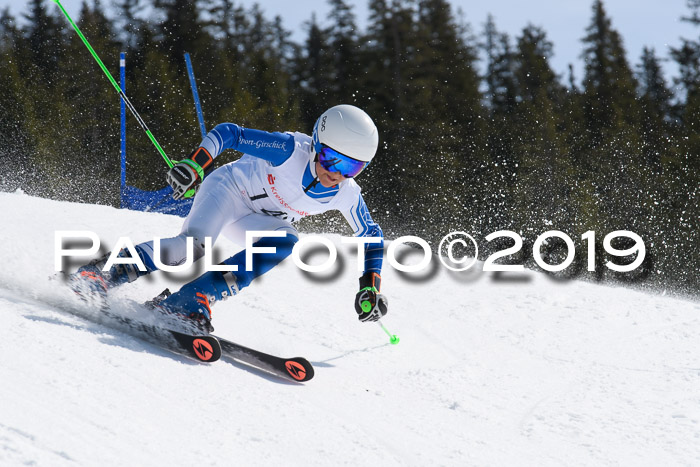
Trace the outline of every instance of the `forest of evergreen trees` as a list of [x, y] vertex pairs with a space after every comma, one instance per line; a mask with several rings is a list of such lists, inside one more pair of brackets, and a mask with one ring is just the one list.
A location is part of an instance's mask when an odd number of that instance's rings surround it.
[[[531, 244], [539, 234], [556, 228], [575, 240], [580, 257], [568, 273], [586, 275], [584, 231], [596, 231], [599, 267], [593, 279], [617, 279], [694, 294], [700, 290], [700, 274], [698, 189], [700, 184], [700, 38], [683, 39], [682, 45], [669, 51], [679, 76], [665, 77], [658, 51], [646, 48], [632, 65], [601, 0], [592, 0], [590, 22], [579, 34], [584, 45], [582, 77], [556, 75], [549, 63], [555, 46], [542, 28], [527, 24], [516, 38], [499, 30], [492, 18], [478, 31], [444, 0], [369, 0], [367, 27], [360, 31], [349, 1], [329, 0], [333, 10], [328, 18], [309, 17], [302, 44], [292, 41], [280, 18], [267, 18], [259, 7], [245, 8], [230, 0], [114, 0], [111, 16], [99, 1], [93, 0], [71, 14], [114, 76], [118, 76], [119, 51], [127, 52], [127, 94], [168, 155], [176, 160], [189, 153], [201, 140], [182, 54], [191, 53], [208, 128], [224, 120], [270, 131], [297, 130], [310, 133], [315, 119], [326, 107], [348, 102], [367, 110], [380, 130], [380, 152], [370, 168], [358, 179], [372, 214], [389, 238], [413, 234], [435, 243], [454, 229], [469, 232], [480, 242], [481, 258], [505, 245], [485, 242], [485, 235], [503, 229], [519, 232], [526, 244], [517, 260], [532, 266]], [[5, 11], [0, 14], [0, 164], [1, 188], [59, 199], [119, 205], [119, 109], [118, 96], [53, 1], [30, 0], [21, 19]], [[155, 148], [129, 115], [128, 183], [143, 189], [163, 188], [166, 167]], [[615, 274], [601, 266], [608, 258], [600, 245], [606, 232], [628, 229], [644, 238], [648, 252], [644, 266], [631, 274]], [[307, 223], [307, 229], [328, 229], [349, 234], [334, 215]], [[700, 27], [700, 0], [689, 0], [686, 21]], [[237, 154], [224, 154], [216, 163], [234, 160]], [[552, 242], [548, 252], [556, 258], [559, 244]]]

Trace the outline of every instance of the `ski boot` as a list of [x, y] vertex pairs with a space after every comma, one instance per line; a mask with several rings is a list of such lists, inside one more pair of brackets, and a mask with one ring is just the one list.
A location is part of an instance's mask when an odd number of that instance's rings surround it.
[[[148, 273], [148, 271], [141, 271], [133, 264], [115, 264], [107, 271], [103, 271], [105, 265], [111, 253], [108, 253], [100, 258], [94, 259], [87, 264], [82, 266], [74, 273], [67, 276], [69, 287], [77, 294], [82, 297], [86, 295], [97, 295], [106, 296], [108, 290], [125, 283], [134, 281], [138, 278]], [[127, 250], [121, 250], [118, 255], [120, 257], [129, 257]]]
[[68, 285], [74, 293], [84, 301], [88, 302], [92, 299], [105, 299], [107, 294], [109, 277], [102, 271], [100, 261], [104, 266], [105, 257], [93, 261], [80, 267], [76, 273], [66, 275]]
[[207, 332], [213, 332], [213, 327], [211, 323], [211, 304], [224, 300], [233, 295], [237, 294], [240, 289], [237, 277], [230, 272], [210, 271], [185, 285], [178, 291], [172, 294], [167, 289], [157, 297], [149, 303], [167, 313], [183, 316], [195, 322], [199, 328]]
[[82, 300], [87, 301], [96, 298], [105, 298], [107, 294], [108, 285], [100, 269], [93, 265], [85, 265], [77, 272], [68, 276], [68, 282], [69, 286]]
[[156, 309], [161, 312], [172, 315], [189, 319], [198, 329], [206, 333], [210, 333], [215, 330], [211, 323], [211, 311], [209, 297], [205, 294], [201, 292], [194, 292], [194, 296], [189, 295], [191, 291], [181, 290], [173, 295], [167, 287], [163, 292], [153, 299], [146, 302], [145, 306], [150, 309]]

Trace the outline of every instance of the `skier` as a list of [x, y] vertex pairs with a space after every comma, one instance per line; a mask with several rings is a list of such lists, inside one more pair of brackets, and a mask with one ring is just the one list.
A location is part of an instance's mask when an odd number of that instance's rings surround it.
[[[247, 231], [275, 231], [279, 236], [260, 237], [252, 246], [256, 248], [274, 248], [275, 252], [255, 255], [249, 272], [244, 249], [220, 264], [238, 267], [236, 272], [208, 271], [173, 294], [161, 294], [153, 303], [169, 312], [180, 314], [198, 321], [203, 328], [211, 330], [211, 304], [237, 294], [254, 279], [268, 271], [289, 255], [299, 237], [293, 223], [306, 216], [337, 209], [342, 213], [357, 236], [375, 237], [379, 240], [365, 245], [365, 263], [355, 300], [355, 309], [361, 322], [375, 321], [387, 313], [387, 299], [380, 294], [383, 247], [383, 231], [372, 219], [354, 178], [370, 163], [378, 148], [378, 132], [370, 117], [358, 107], [338, 104], [324, 112], [315, 123], [311, 137], [298, 132], [274, 133], [245, 128], [231, 123], [221, 123], [209, 132], [195, 151], [168, 171], [167, 180], [173, 189], [173, 198], [180, 199], [193, 189], [198, 192], [179, 235], [161, 241], [160, 260], [165, 265], [183, 264], [187, 257], [187, 238], [192, 237], [195, 261], [204, 255], [205, 238], [210, 237], [213, 243], [220, 234], [243, 246]], [[154, 244], [150, 241], [134, 247], [147, 270], [142, 272], [133, 264], [114, 264], [107, 273], [102, 270], [110, 254], [81, 267], [71, 279], [102, 291], [134, 280], [157, 269], [154, 260]], [[214, 158], [228, 148], [244, 153], [242, 158], [212, 171]], [[119, 257], [129, 257], [127, 250], [121, 250]]]

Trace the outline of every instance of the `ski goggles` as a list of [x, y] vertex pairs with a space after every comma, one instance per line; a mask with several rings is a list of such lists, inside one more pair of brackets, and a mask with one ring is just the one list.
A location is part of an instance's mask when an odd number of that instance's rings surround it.
[[340, 153], [325, 145], [320, 145], [320, 150], [317, 151], [318, 159], [325, 170], [332, 172], [337, 172], [346, 178], [352, 178], [358, 175], [368, 164], [368, 163], [351, 158]]

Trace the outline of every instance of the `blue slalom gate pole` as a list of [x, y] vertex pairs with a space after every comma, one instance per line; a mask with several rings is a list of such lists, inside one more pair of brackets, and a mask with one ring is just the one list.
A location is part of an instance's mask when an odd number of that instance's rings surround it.
[[[202, 139], [206, 136], [206, 129], [199, 97], [192, 65], [189, 53], [185, 53], [184, 56], [190, 84], [194, 101]], [[157, 203], [146, 210], [147, 212], [150, 211], [155, 210], [172, 195], [168, 193]]]
[[[126, 110], [125, 101], [120, 98], [120, 106], [121, 128], [120, 138], [121, 148], [120, 152], [121, 156], [121, 173], [120, 196], [120, 208], [124, 208], [124, 199], [126, 187]], [[120, 52], [120, 85], [122, 92], [125, 92], [125, 52]]]
[[206, 129], [203, 116], [193, 70], [190, 58], [189, 53], [185, 53], [184, 55], [190, 83], [195, 104], [196, 111], [200, 127], [202, 138], [206, 137]]

